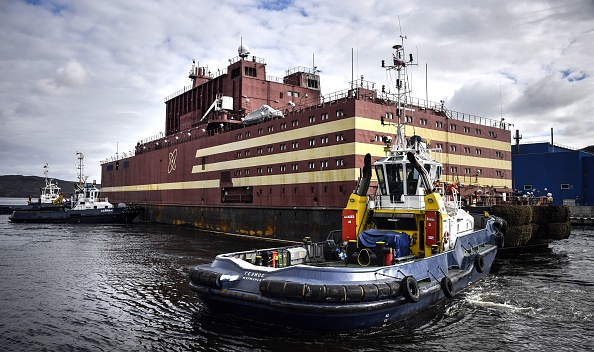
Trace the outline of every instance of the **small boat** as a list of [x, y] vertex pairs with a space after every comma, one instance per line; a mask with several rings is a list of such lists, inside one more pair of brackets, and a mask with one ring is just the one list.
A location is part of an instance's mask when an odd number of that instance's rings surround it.
[[30, 196], [27, 204], [11, 205], [6, 205], [0, 206], [0, 214], [9, 214], [16, 210], [21, 211], [53, 210], [56, 210], [64, 206], [64, 203], [68, 201], [64, 199], [62, 191], [57, 182], [52, 179], [48, 178], [48, 171], [49, 167], [47, 163], [44, 166], [45, 186], [40, 188], [40, 194], [36, 202], [32, 201]]
[[[482, 229], [474, 230], [474, 218], [461, 208], [461, 199], [454, 188], [443, 189], [439, 182], [443, 166], [438, 160], [441, 149], [430, 149], [420, 136], [405, 137], [403, 125], [398, 122], [394, 144], [390, 138], [384, 138], [386, 155], [372, 164], [370, 154], [366, 155], [357, 186], [351, 195], [342, 214], [342, 229], [330, 233], [325, 242], [314, 243], [306, 237], [302, 243], [274, 248], [252, 250], [217, 255], [212, 263], [197, 266], [191, 270], [189, 287], [209, 309], [271, 324], [316, 331], [342, 331], [380, 326], [401, 320], [451, 297], [488, 274], [494, 260], [505, 223], [502, 219], [491, 217]], [[412, 63], [397, 60], [390, 68], [396, 70], [400, 80], [403, 68]], [[368, 195], [374, 168], [377, 181], [376, 191]], [[397, 116], [406, 109], [405, 100], [398, 99]], [[401, 45], [397, 45], [395, 56], [401, 59], [403, 51]]]
[[13, 222], [28, 223], [128, 223], [133, 221], [143, 209], [137, 206], [127, 206], [123, 202], [114, 207], [107, 198], [102, 198], [95, 182], [89, 185], [83, 171], [83, 160], [85, 156], [81, 153], [77, 153], [79, 161], [79, 181], [75, 186], [75, 191], [74, 195], [69, 203], [64, 204], [64, 198], [57, 184], [46, 180], [46, 186], [42, 190], [40, 200], [46, 201], [31, 205], [21, 209], [17, 207], [8, 218]]

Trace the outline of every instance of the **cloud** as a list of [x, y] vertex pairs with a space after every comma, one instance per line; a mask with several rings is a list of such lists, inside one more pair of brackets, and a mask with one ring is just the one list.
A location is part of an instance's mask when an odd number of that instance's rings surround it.
[[213, 72], [227, 67], [228, 59], [235, 57], [241, 39], [255, 55], [266, 60], [268, 75], [282, 77], [286, 70], [299, 66], [317, 66], [322, 72], [322, 93], [327, 94], [348, 88], [351, 80], [363, 77], [378, 87], [390, 84], [379, 62], [390, 59], [393, 45], [400, 42], [400, 34], [406, 37], [407, 52], [413, 53], [418, 66], [411, 69], [414, 97], [438, 102], [444, 100], [447, 107], [457, 111], [497, 119], [502, 116], [524, 135], [523, 141], [547, 139], [553, 126], [558, 143], [582, 147], [594, 141], [592, 118], [594, 89], [591, 54], [594, 50], [594, 3], [588, 0], [548, 1], [504, 1], [480, 3], [470, 0], [387, 1], [329, 0], [221, 0], [207, 4], [182, 1], [143, 1], [5, 0], [0, 7], [0, 77], [0, 174], [41, 174], [41, 167], [48, 161], [52, 177], [71, 179], [76, 178], [76, 152], [84, 152], [87, 173], [91, 179], [100, 179], [100, 161], [118, 152], [131, 150], [139, 140], [155, 135], [164, 130], [164, 98], [190, 84], [187, 74], [193, 59]]
[[85, 84], [89, 81], [90, 76], [87, 70], [76, 60], [71, 60], [63, 67], [59, 67], [56, 71], [53, 77], [38, 80], [33, 88], [35, 92], [43, 94], [63, 94], [69, 91]]

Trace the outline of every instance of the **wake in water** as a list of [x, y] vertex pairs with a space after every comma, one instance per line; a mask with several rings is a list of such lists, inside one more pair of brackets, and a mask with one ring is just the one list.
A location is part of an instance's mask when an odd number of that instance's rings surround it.
[[496, 277], [489, 277], [480, 285], [474, 287], [469, 291], [465, 292], [461, 297], [460, 304], [469, 308], [480, 309], [485, 309], [494, 312], [498, 312], [503, 314], [512, 313], [519, 313], [534, 316], [542, 312], [543, 308], [538, 305], [538, 301], [524, 301], [515, 299], [521, 297], [511, 297], [505, 294], [506, 288], [511, 283]]
[[512, 311], [516, 312], [529, 313], [535, 314], [543, 308], [525, 307], [519, 307], [509, 303], [505, 302], [506, 303], [502, 303], [480, 300], [482, 299], [472, 299], [468, 298], [463, 301], [472, 306], [477, 307], [482, 307], [491, 309]]

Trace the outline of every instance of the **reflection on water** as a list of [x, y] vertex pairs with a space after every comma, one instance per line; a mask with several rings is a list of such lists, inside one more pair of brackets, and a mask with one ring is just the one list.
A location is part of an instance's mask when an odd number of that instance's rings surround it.
[[270, 326], [230, 316], [211, 314], [188, 288], [188, 270], [195, 265], [210, 262], [217, 253], [269, 247], [271, 242], [202, 233], [195, 230], [146, 224], [115, 225], [46, 225], [12, 224], [4, 214], [0, 220], [0, 344], [5, 351], [49, 350], [254, 351], [313, 351], [460, 350], [529, 350], [556, 349], [587, 350], [594, 340], [594, 277], [592, 247], [593, 229], [575, 229], [569, 239], [553, 243], [545, 250], [497, 259], [493, 274], [456, 296], [406, 321], [381, 328], [345, 333], [315, 333]]

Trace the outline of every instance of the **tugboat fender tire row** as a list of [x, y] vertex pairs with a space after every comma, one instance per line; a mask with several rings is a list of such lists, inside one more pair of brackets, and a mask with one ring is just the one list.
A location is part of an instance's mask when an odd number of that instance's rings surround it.
[[478, 273], [483, 273], [485, 269], [485, 263], [483, 255], [477, 254], [475, 258], [474, 263], [476, 269]]
[[325, 302], [339, 303], [364, 302], [393, 298], [399, 296], [401, 291], [399, 282], [392, 281], [352, 284], [314, 284], [280, 280], [263, 279], [259, 285], [259, 289], [262, 295], [272, 298], [278, 298], [296, 301], [316, 302], [320, 303]]
[[220, 280], [221, 274], [217, 272], [212, 271], [203, 269], [195, 269], [191, 271], [190, 276], [192, 281], [196, 282], [208, 287], [217, 288], [221, 288]]
[[452, 298], [454, 297], [454, 293], [453, 291], [454, 289], [452, 280], [448, 276], [444, 276], [441, 280], [440, 285], [444, 294], [447, 298]]
[[401, 285], [402, 289], [402, 293], [406, 300], [411, 303], [417, 303], [420, 297], [420, 291], [418, 283], [413, 276], [405, 276], [402, 281]]

